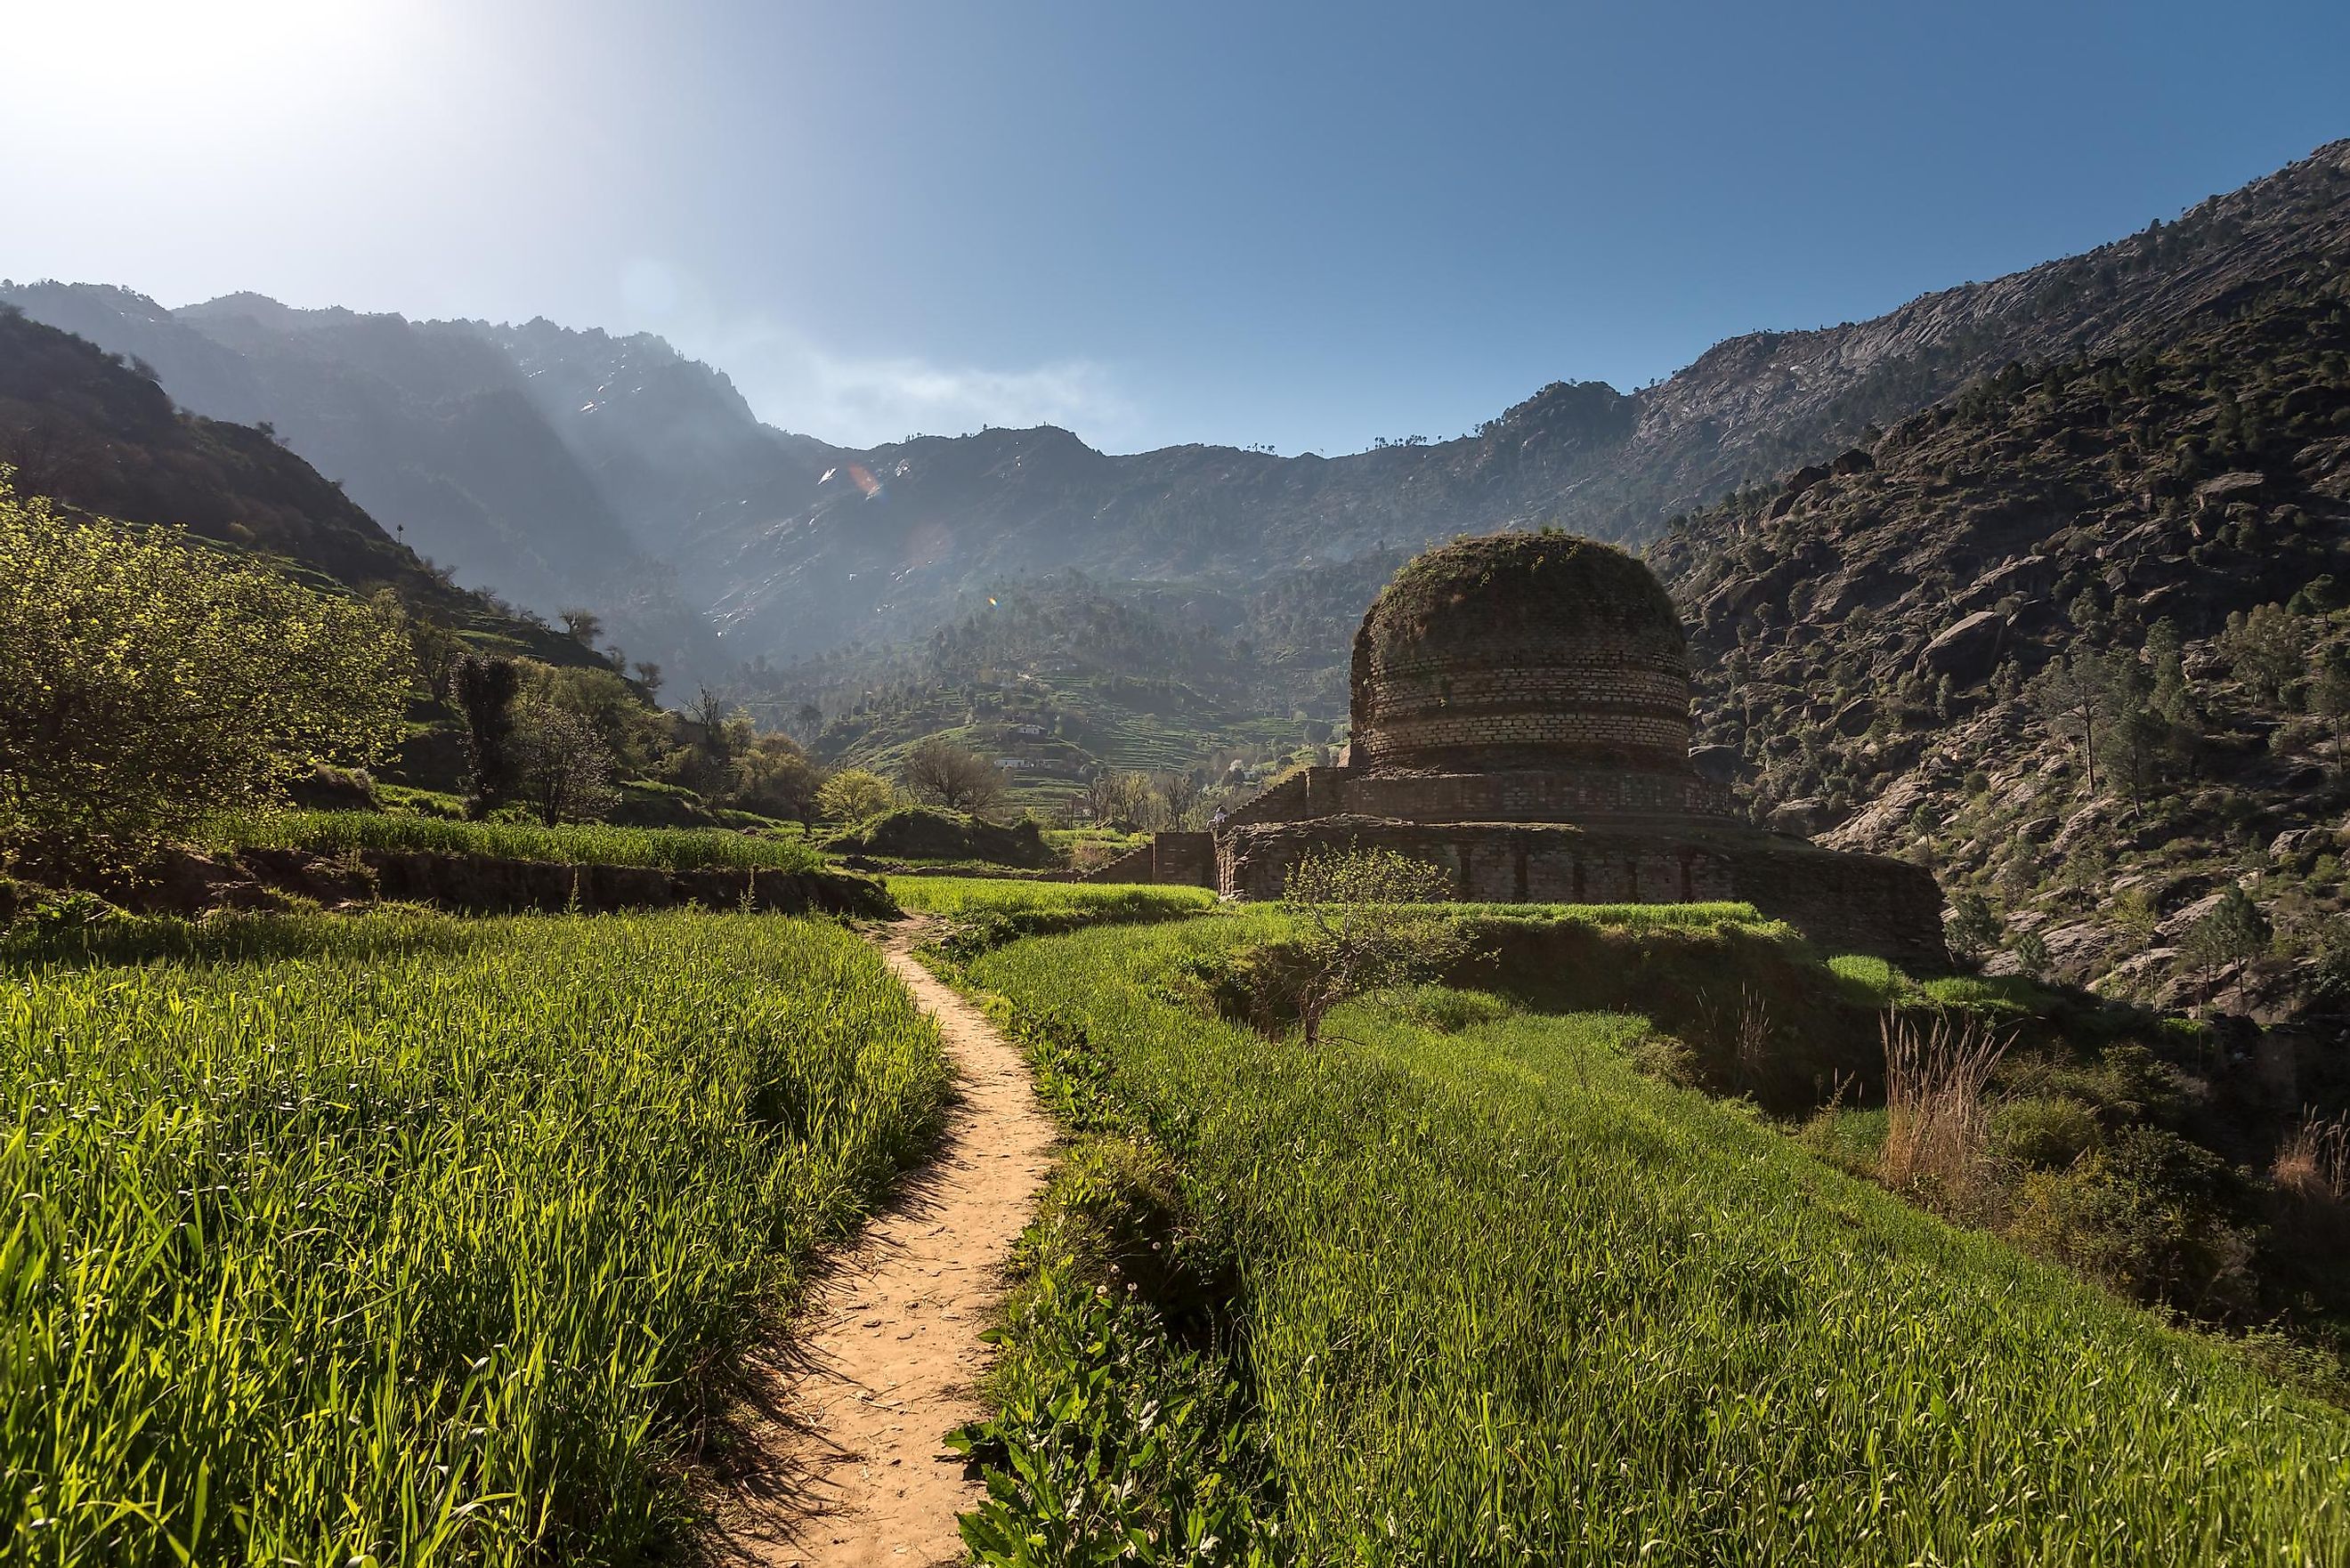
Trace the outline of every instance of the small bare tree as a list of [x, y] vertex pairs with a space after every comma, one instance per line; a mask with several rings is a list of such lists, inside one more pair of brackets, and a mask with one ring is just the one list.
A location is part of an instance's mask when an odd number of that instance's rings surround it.
[[584, 716], [555, 701], [537, 700], [523, 705], [515, 744], [523, 796], [544, 825], [599, 819], [618, 799], [611, 784], [616, 759], [594, 724]]
[[1288, 873], [1284, 898], [1302, 925], [1286, 982], [1306, 1045], [1315, 1045], [1329, 1012], [1347, 1001], [1434, 979], [1468, 953], [1470, 944], [1455, 921], [1436, 908], [1451, 898], [1451, 878], [1442, 868], [1389, 849], [1316, 850], [1308, 853]]
[[1001, 804], [1008, 791], [1002, 771], [983, 756], [941, 736], [931, 736], [917, 743], [908, 754], [902, 774], [908, 789], [921, 800], [950, 809], [981, 814]]

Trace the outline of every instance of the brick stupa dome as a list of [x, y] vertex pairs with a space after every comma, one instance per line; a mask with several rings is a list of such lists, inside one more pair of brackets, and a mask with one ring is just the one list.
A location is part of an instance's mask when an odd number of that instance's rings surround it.
[[1646, 564], [1618, 548], [1556, 532], [1460, 539], [1407, 563], [1367, 613], [1355, 641], [1352, 664], [1352, 765], [1377, 774], [1610, 768], [1679, 774], [1688, 771], [1690, 679], [1685, 635], [1671, 599]]

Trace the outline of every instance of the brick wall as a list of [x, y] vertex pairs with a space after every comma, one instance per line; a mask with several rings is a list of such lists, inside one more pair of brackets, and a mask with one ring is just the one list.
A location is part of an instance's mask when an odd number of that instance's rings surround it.
[[1923, 868], [1887, 857], [1827, 851], [1800, 840], [1731, 823], [1692, 824], [1690, 832], [1545, 824], [1424, 824], [1341, 815], [1310, 822], [1247, 825], [1218, 840], [1217, 872], [1220, 890], [1246, 898], [1280, 898], [1290, 866], [1315, 846], [1389, 848], [1430, 861], [1451, 875], [1457, 898], [1477, 902], [1655, 903], [1742, 899], [1798, 928], [1826, 951], [1877, 953], [1924, 971], [1947, 968], [1939, 887]]

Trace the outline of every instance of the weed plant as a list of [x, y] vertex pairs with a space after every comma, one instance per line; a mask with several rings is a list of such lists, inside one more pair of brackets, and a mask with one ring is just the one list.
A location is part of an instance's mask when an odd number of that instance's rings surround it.
[[364, 812], [293, 811], [233, 818], [214, 825], [209, 837], [220, 848], [267, 847], [339, 855], [361, 850], [422, 851], [556, 863], [623, 865], [680, 870], [716, 868], [801, 871], [817, 868], [824, 861], [815, 849], [797, 837], [755, 836], [724, 830], [626, 827], [595, 824], [548, 827], [536, 825], [454, 821], [429, 816]]
[[1462, 1006], [1430, 1028], [1428, 1001], [1348, 1008], [1314, 1053], [1207, 1017], [1173, 1001], [1181, 968], [1283, 933], [1278, 913], [1253, 913], [1019, 942], [978, 957], [970, 968], [1089, 1126], [1128, 1131], [1169, 1151], [1207, 1252], [1229, 1259], [1233, 1328], [1285, 1517], [1281, 1539], [1302, 1561], [1388, 1563], [2336, 1563], [2350, 1556], [2350, 1417], [2282, 1389], [2218, 1342], [2182, 1333], [1987, 1236], [1959, 1231], [1816, 1159], [1747, 1110], [1641, 1077], [1626, 1054], [1646, 1021], [1616, 1014], [1542, 1015]]
[[676, 1478], [749, 1345], [774, 1334], [812, 1247], [846, 1231], [930, 1138], [945, 1083], [936, 1036], [864, 943], [825, 922], [693, 914], [465, 921], [390, 912], [352, 919], [270, 917], [169, 929], [171, 955], [141, 961], [20, 964], [0, 973], [0, 1189], [9, 1220], [0, 1249], [0, 1330], [7, 1348], [0, 1435], [0, 1537], [7, 1562], [30, 1564], [619, 1563], [672, 1552], [688, 1519]]

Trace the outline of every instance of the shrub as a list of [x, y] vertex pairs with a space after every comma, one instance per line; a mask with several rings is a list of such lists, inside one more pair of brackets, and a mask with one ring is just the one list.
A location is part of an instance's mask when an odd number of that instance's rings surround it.
[[2061, 1095], [2012, 1099], [1994, 1106], [1991, 1114], [1991, 1149], [2000, 1157], [2030, 1168], [2063, 1168], [2097, 1145], [2102, 1130], [2094, 1110], [2076, 1098]]
[[0, 852], [47, 874], [70, 877], [133, 864], [158, 844], [222, 807], [261, 801], [321, 762], [372, 763], [395, 738], [407, 695], [408, 646], [397, 622], [371, 603], [307, 588], [265, 566], [234, 559], [160, 531], [139, 533], [65, 515], [41, 498], [17, 499], [0, 470]]

